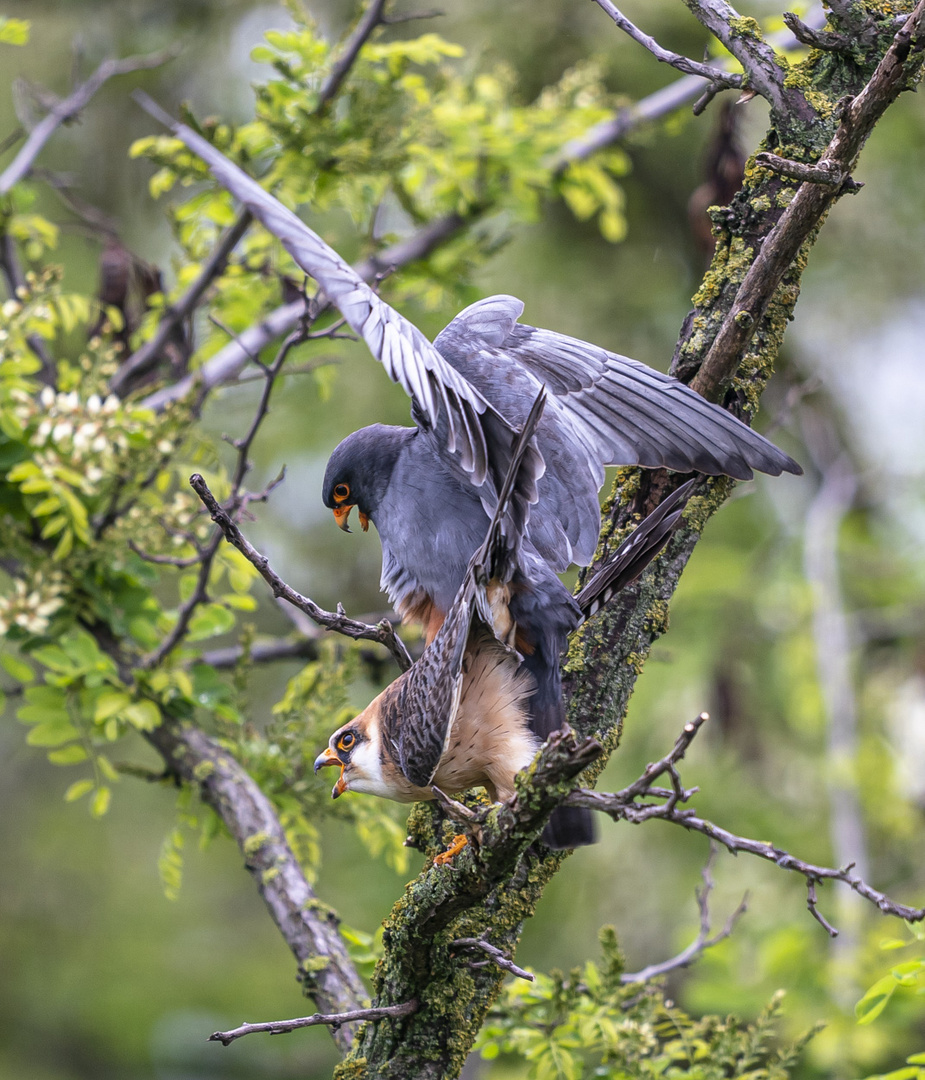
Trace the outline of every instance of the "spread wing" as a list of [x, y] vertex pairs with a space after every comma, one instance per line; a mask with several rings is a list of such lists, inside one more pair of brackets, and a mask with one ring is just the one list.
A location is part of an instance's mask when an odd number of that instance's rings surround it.
[[[465, 308], [437, 337], [434, 343], [444, 357], [515, 426], [542, 386], [550, 397], [536, 437], [547, 467], [542, 487], [542, 514], [535, 514], [528, 534], [544, 558], [561, 571], [571, 561], [587, 563], [593, 554], [599, 527], [597, 496], [607, 464], [639, 465], [752, 479], [754, 469], [775, 475], [802, 470], [791, 458], [725, 410], [709, 402], [680, 382], [633, 360], [571, 337], [517, 323], [524, 306], [517, 298], [499, 294]], [[548, 523], [561, 523], [561, 536]]]
[[489, 593], [493, 586], [509, 582], [517, 566], [525, 519], [522, 513], [523, 499], [517, 497], [519, 484], [533, 482], [523, 463], [545, 403], [545, 394], [538, 395], [516, 444], [485, 539], [470, 561], [466, 577], [438, 634], [412, 668], [404, 675], [385, 720], [386, 738], [391, 739], [401, 770], [410, 782], [423, 788], [430, 785], [449, 743], [459, 703], [465, 671], [466, 653], [476, 619], [487, 626], [493, 634], [495, 625]]
[[[297, 264], [319, 284], [332, 303], [339, 309], [349, 326], [363, 338], [374, 357], [381, 362], [390, 378], [401, 385], [413, 400], [413, 418], [477, 487], [490, 478], [497, 489], [508, 465], [516, 430], [434, 347], [432, 343], [409, 321], [379, 297], [347, 263], [309, 227], [208, 142], [185, 125], [177, 123], [150, 102], [146, 105], [191, 151], [204, 160], [218, 182], [234, 195], [268, 231], [278, 238]], [[535, 481], [543, 472], [543, 462], [534, 446], [528, 456], [534, 484], [523, 483], [529, 502], [536, 502]]]

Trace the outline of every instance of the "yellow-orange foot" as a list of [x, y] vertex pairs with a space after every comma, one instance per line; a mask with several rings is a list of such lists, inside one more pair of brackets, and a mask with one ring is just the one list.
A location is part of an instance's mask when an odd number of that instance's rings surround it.
[[435, 865], [443, 866], [447, 864], [467, 845], [468, 841], [467, 837], [462, 834], [457, 834], [446, 851], [436, 856], [434, 860]]

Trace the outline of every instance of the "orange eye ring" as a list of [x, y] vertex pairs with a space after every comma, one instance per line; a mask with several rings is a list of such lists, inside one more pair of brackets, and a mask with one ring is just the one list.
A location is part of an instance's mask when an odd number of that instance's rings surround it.
[[350, 486], [344, 482], [335, 486], [333, 490], [333, 495], [336, 502], [343, 503], [350, 495]]
[[339, 750], [348, 751], [354, 746], [356, 740], [355, 735], [351, 732], [346, 732], [339, 740], [337, 745]]

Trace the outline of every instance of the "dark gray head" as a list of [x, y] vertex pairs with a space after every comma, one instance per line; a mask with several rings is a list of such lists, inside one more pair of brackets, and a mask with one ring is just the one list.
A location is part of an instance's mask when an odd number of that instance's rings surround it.
[[369, 518], [375, 522], [376, 513], [389, 482], [399, 453], [416, 434], [417, 429], [376, 424], [356, 431], [341, 442], [331, 455], [324, 476], [322, 496], [325, 505], [332, 508], [338, 525], [347, 532], [349, 513], [353, 506], [357, 507], [362, 528], [366, 530]]

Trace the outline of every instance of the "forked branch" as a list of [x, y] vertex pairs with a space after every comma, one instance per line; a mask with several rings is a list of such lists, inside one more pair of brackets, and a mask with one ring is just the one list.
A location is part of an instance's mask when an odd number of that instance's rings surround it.
[[224, 536], [257, 570], [271, 588], [275, 597], [284, 599], [325, 629], [335, 631], [356, 640], [372, 640], [384, 645], [391, 653], [402, 671], [407, 670], [412, 662], [406, 648], [396, 634], [390, 622], [384, 619], [374, 626], [353, 620], [341, 612], [329, 612], [288, 585], [269, 565], [269, 560], [251, 545], [226, 509], [219, 504], [199, 473], [190, 477], [190, 484], [202, 501]]
[[[912, 922], [925, 920], [925, 907], [917, 908], [899, 903], [873, 887], [853, 872], [853, 863], [841, 868], [826, 867], [807, 862], [768, 842], [755, 840], [735, 834], [700, 816], [685, 805], [698, 789], [682, 787], [677, 765], [708, 716], [703, 712], [694, 722], [687, 724], [669, 754], [647, 767], [642, 776], [631, 785], [613, 794], [583, 789], [576, 790], [564, 800], [564, 805], [585, 807], [605, 813], [616, 821], [623, 820], [636, 824], [657, 818], [705, 835], [734, 854], [743, 852], [771, 862], [783, 869], [802, 875], [808, 884], [808, 909], [833, 937], [839, 932], [816, 911], [815, 885], [828, 880], [842, 882], [860, 896], [872, 903], [882, 912]], [[669, 775], [671, 788], [660, 788], [652, 785], [662, 775]]]

